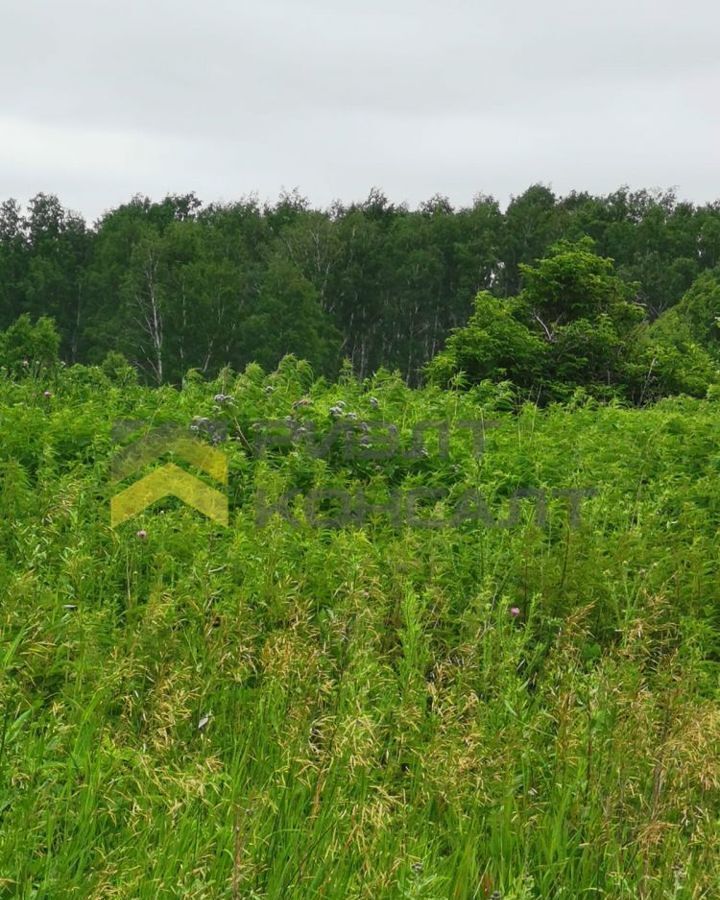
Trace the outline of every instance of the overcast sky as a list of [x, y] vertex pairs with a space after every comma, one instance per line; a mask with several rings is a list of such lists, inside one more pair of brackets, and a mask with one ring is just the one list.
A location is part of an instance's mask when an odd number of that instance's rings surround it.
[[158, 198], [169, 192], [195, 191], [204, 201], [234, 199], [255, 191], [264, 200], [296, 186], [317, 205], [364, 198], [372, 186], [380, 186], [392, 200], [414, 204], [440, 192], [459, 205], [484, 192], [504, 201], [536, 181], [548, 184], [561, 194], [577, 188], [605, 193], [620, 186], [677, 187], [680, 196], [702, 202], [720, 198], [720, 4], [715, 0], [540, 0], [206, 0], [192, 3], [182, 0], [0, 0], [0, 200], [12, 196], [24, 201], [39, 191], [57, 193], [65, 204], [92, 217], [140, 192]]

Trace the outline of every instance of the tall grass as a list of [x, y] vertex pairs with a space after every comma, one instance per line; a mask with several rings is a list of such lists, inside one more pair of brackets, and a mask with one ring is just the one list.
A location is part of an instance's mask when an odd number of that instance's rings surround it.
[[[188, 383], [182, 391], [111, 385], [95, 370], [71, 369], [51, 381], [0, 382], [0, 897], [387, 898], [710, 898], [720, 896], [720, 757], [718, 560], [720, 511], [720, 421], [717, 402], [676, 399], [642, 411], [584, 405], [513, 410], [502, 390], [411, 391], [385, 372], [364, 384], [315, 382], [305, 367], [288, 359], [275, 374], [223, 375], [215, 384]], [[225, 530], [170, 499], [116, 530], [108, 527], [113, 423], [121, 418], [187, 423], [203, 415], [227, 421], [232, 526]], [[309, 522], [299, 499], [292, 523], [276, 515], [259, 527], [252, 498], [259, 487], [273, 496], [292, 487], [360, 489], [380, 504], [394, 488], [444, 486], [450, 493], [423, 514], [447, 517], [453, 495], [479, 487], [494, 517], [503, 518], [516, 488], [594, 488], [573, 527], [563, 495], [550, 499], [546, 523], [538, 525], [532, 500], [522, 501], [518, 524], [504, 529], [471, 522], [435, 529], [394, 524], [380, 511], [353, 527], [331, 528]], [[248, 451], [254, 421], [291, 416], [326, 427], [339, 399], [363, 421], [396, 423], [406, 438], [418, 421], [483, 419], [488, 423], [483, 456], [473, 455], [470, 437], [452, 429], [448, 459], [428, 440], [429, 456], [369, 463], [332, 452], [319, 459], [300, 446], [273, 449], [260, 460]]]

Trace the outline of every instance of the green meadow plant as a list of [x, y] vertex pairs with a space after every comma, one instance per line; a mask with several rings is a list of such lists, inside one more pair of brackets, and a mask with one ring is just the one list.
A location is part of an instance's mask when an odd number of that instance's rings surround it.
[[[0, 897], [15, 898], [491, 898], [714, 898], [720, 893], [720, 608], [717, 603], [720, 511], [720, 421], [718, 401], [676, 397], [640, 410], [576, 395], [567, 405], [517, 405], [505, 386], [412, 390], [389, 371], [359, 382], [346, 371], [337, 384], [315, 379], [308, 365], [287, 357], [275, 372], [226, 370], [213, 382], [189, 376], [181, 388], [149, 389], [124, 378], [121, 362], [0, 380]], [[230, 524], [224, 528], [169, 497], [117, 528], [110, 528], [111, 462], [123, 443], [115, 426], [122, 419], [187, 427], [207, 419], [225, 426]], [[541, 525], [529, 499], [511, 528], [490, 528], [475, 520], [437, 529], [411, 527], [378, 513], [334, 529], [308, 519], [302, 501], [311, 490], [361, 491], [380, 506], [391, 491], [419, 487], [446, 491], [422, 513], [442, 517], [459, 492], [476, 488], [500, 516], [520, 488], [547, 491], [547, 518]], [[352, 414], [351, 422], [392, 423], [408, 443], [418, 422], [444, 421], [451, 427], [447, 455], [429, 437], [426, 456], [355, 460], [339, 451], [318, 456], [296, 442], [254, 453], [252, 423], [289, 418], [325, 434]], [[259, 526], [253, 503], [259, 488], [272, 497], [297, 488], [293, 523], [276, 514]], [[593, 487], [573, 527], [562, 491]], [[481, 455], [458, 422], [488, 422]]]

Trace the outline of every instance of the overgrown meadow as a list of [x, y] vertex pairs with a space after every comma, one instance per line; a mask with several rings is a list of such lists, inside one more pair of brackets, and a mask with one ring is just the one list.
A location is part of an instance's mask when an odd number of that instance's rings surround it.
[[[0, 384], [0, 896], [10, 898], [514, 898], [712, 898], [720, 895], [720, 620], [718, 565], [720, 513], [720, 401], [676, 398], [639, 410], [582, 399], [545, 409], [515, 404], [508, 388], [482, 385], [469, 391], [412, 389], [385, 371], [362, 383], [345, 374], [336, 385], [316, 380], [307, 366], [288, 357], [272, 375], [257, 368], [154, 390], [83, 366]], [[112, 430], [121, 419], [189, 426], [205, 419], [224, 422], [228, 437], [217, 445], [229, 460], [230, 526], [224, 528], [170, 497], [118, 528], [110, 528], [111, 463], [123, 444]], [[353, 458], [334, 445], [319, 455], [300, 442], [255, 450], [256, 423], [288, 417], [323, 434], [339, 419], [366, 427], [394, 424], [406, 443], [421, 420], [449, 422], [448, 451], [429, 433], [425, 453]], [[313, 489], [362, 492], [370, 512], [334, 527], [331, 507], [312, 517], [303, 500]], [[418, 507], [416, 521], [394, 521], [385, 511], [391, 495], [420, 487], [441, 492]], [[453, 517], [453, 501], [473, 488], [487, 501], [486, 516]], [[276, 499], [297, 488], [288, 510], [258, 519], [257, 492]], [[458, 422], [486, 422], [482, 453]], [[547, 491], [547, 515], [540, 522], [533, 490]], [[567, 490], [588, 490], [574, 518]], [[527, 491], [515, 519], [508, 517], [517, 491]]]

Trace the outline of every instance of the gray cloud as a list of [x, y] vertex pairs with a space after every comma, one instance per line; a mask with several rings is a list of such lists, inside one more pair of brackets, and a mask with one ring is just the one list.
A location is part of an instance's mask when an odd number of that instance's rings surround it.
[[677, 187], [682, 195], [702, 202], [720, 197], [720, 114], [720, 7], [706, 0], [607, 3], [444, 0], [368, 0], [364, 4], [324, 0], [145, 2], [3, 0], [0, 13], [3, 52], [0, 56], [0, 194], [24, 199], [39, 190], [56, 191], [66, 203], [92, 216], [140, 191], [157, 197], [167, 191], [196, 190], [205, 200], [230, 199], [254, 190], [271, 198], [283, 187], [299, 186], [316, 203], [360, 198], [378, 184], [394, 199], [415, 203], [439, 191], [461, 204], [482, 191], [504, 200], [538, 180], [562, 192], [574, 188], [608, 192], [620, 185]]

